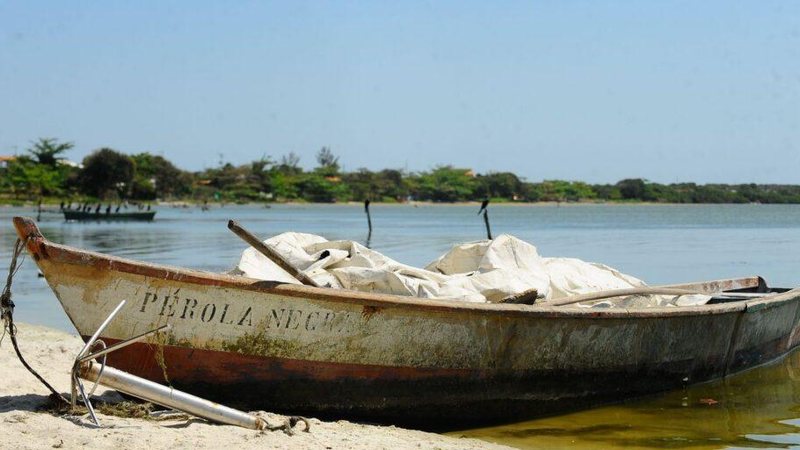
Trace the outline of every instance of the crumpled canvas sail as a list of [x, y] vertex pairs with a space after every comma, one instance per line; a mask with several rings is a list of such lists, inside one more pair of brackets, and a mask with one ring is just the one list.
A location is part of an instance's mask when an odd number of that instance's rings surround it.
[[[320, 285], [335, 288], [437, 299], [445, 299], [472, 302], [497, 302], [509, 296], [536, 289], [541, 303], [569, 296], [614, 289], [623, 289], [647, 286], [643, 281], [602, 264], [586, 262], [575, 258], [551, 258], [539, 256], [535, 246], [512, 236], [503, 234], [492, 240], [484, 240], [457, 245], [424, 268], [407, 266], [353, 241], [329, 241], [320, 236], [303, 233], [288, 232], [273, 237], [265, 241], [288, 260], [290, 264], [304, 272]], [[244, 251], [238, 264], [232, 273], [257, 279], [299, 284], [293, 277], [252, 247]], [[597, 303], [592, 306], [657, 306], [675, 304], [675, 298], [667, 296], [637, 296]], [[704, 299], [691, 300], [685, 298], [681, 304], [699, 302]]]

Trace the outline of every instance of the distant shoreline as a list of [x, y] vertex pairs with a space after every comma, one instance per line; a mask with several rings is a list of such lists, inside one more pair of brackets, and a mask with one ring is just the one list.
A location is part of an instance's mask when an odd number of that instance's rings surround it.
[[407, 202], [412, 199], [438, 204], [491, 201], [495, 203], [539, 202], [552, 203], [626, 203], [727, 204], [747, 203], [800, 204], [800, 184], [732, 184], [681, 182], [663, 184], [640, 178], [626, 178], [613, 183], [591, 183], [575, 180], [544, 179], [532, 182], [511, 172], [494, 172], [478, 173], [471, 169], [445, 165], [418, 172], [393, 169], [344, 171], [329, 147], [323, 147], [317, 155], [318, 166], [311, 170], [300, 168], [297, 155], [287, 155], [279, 162], [266, 157], [239, 165], [220, 161], [219, 166], [196, 172], [180, 169], [164, 157], [146, 152], [129, 155], [104, 146], [86, 157], [81, 164], [56, 158], [74, 146], [72, 142], [61, 142], [55, 138], [39, 138], [24, 155], [6, 158], [0, 168], [0, 203], [19, 204], [24, 201], [54, 203], [73, 201], [89, 203], [131, 201], [153, 204], [158, 198], [190, 203], [201, 202], [312, 202], [327, 203], [356, 201]]
[[[532, 202], [508, 201], [490, 203], [490, 207], [522, 206], [527, 207], [550, 206], [562, 206], [566, 207], [594, 205], [601, 206], [696, 206], [719, 205], [756, 205], [760, 206], [775, 205], [800, 205], [800, 203], [734, 203], [730, 202], [716, 203], [682, 203], [635, 201], [578, 201], [550, 202], [544, 201]], [[286, 202], [247, 202], [243, 203], [225, 202], [207, 202], [206, 206], [214, 208], [237, 206], [264, 207], [276, 205], [301, 206], [363, 206], [362, 202], [349, 201], [345, 202], [305, 202], [290, 201]], [[370, 203], [371, 206], [397, 206], [424, 207], [441, 206], [445, 207], [454, 206], [481, 206], [481, 201], [439, 202], [427, 201], [388, 202], [375, 201]], [[140, 202], [158, 207], [181, 208], [201, 208], [205, 203], [189, 201], [157, 201]], [[0, 207], [7, 208], [15, 207], [34, 208], [38, 205], [32, 201], [18, 202], [0, 202]], [[52, 207], [58, 207], [61, 203], [50, 200], [42, 203], [44, 212], [60, 212]], [[111, 202], [97, 202], [103, 205], [117, 203]]]

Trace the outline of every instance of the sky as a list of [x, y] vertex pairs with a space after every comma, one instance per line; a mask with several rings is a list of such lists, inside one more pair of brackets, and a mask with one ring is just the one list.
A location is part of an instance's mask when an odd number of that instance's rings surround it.
[[605, 183], [636, 176], [658, 182], [800, 183], [800, 3], [796, 1], [529, 1], [343, 2], [333, 1], [239, 2], [169, 1], [147, 2], [45, 2], [0, 0], [0, 154], [21, 154], [38, 137], [53, 137], [76, 144], [66, 156], [76, 161], [102, 146], [128, 153], [147, 151], [164, 156], [189, 171], [218, 166], [221, 159], [238, 165], [266, 156], [276, 159], [292, 151], [300, 156], [303, 167], [312, 168], [320, 147], [328, 145], [346, 170], [394, 168], [420, 172], [444, 165], [473, 168], [476, 172], [511, 171], [529, 180], [560, 179]]

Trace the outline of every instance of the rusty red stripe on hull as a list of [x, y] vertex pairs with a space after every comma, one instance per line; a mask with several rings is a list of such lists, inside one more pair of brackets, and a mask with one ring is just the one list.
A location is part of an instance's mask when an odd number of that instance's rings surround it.
[[[449, 407], [456, 409], [470, 405], [476, 397], [485, 400], [480, 387], [491, 384], [490, 373], [478, 370], [398, 367], [320, 362], [248, 355], [239, 353], [165, 345], [163, 349], [167, 379], [156, 358], [158, 346], [140, 343], [131, 345], [108, 355], [108, 365], [162, 384], [168, 384], [196, 395], [246, 410], [260, 409], [295, 414], [306, 414], [335, 419], [347, 418], [410, 425], [425, 428], [440, 428], [443, 409]], [[482, 414], [474, 418], [448, 416], [463, 423], [486, 423], [487, 417]], [[102, 338], [110, 346], [119, 340]], [[477, 390], [469, 385], [477, 385]]]
[[[694, 381], [720, 376], [725, 361], [707, 361], [698, 372], [693, 360], [676, 361], [668, 365], [618, 368], [612, 372], [581, 373], [553, 371], [534, 371], [501, 375], [486, 371], [377, 366], [296, 360], [255, 356], [237, 353], [166, 345], [163, 352], [170, 384], [193, 394], [247, 410], [259, 409], [296, 414], [310, 414], [321, 417], [377, 421], [433, 429], [516, 420], [622, 399], [631, 396], [678, 387], [684, 374], [693, 372]], [[156, 361], [156, 345], [134, 344], [110, 355], [108, 365], [163, 384], [164, 373]], [[117, 340], [108, 339], [108, 345]]]
[[[197, 380], [222, 379], [232, 383], [244, 380], [282, 380], [288, 377], [300, 377], [323, 381], [328, 381], [345, 379], [382, 380], [394, 379], [410, 381], [427, 378], [481, 378], [487, 375], [486, 371], [458, 369], [399, 367], [323, 362], [247, 355], [241, 353], [165, 345], [163, 357], [166, 362], [168, 377], [189, 382]], [[108, 355], [108, 364], [116, 368], [159, 382], [165, 382], [162, 368], [157, 364], [156, 355], [157, 349], [155, 345], [137, 343], [126, 347]], [[102, 338], [109, 346], [120, 341], [115, 339]], [[85, 342], [89, 336], [82, 336]]]

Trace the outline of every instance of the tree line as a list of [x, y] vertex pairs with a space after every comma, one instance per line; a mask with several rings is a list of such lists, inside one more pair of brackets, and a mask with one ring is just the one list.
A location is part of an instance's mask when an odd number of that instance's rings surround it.
[[579, 181], [549, 180], [531, 183], [511, 172], [475, 173], [469, 169], [450, 166], [440, 166], [427, 171], [411, 172], [396, 169], [343, 171], [331, 148], [323, 147], [316, 155], [316, 168], [303, 170], [298, 154], [290, 153], [275, 160], [267, 156], [243, 165], [222, 162], [216, 167], [194, 172], [182, 170], [164, 157], [146, 152], [128, 155], [110, 148], [100, 148], [84, 158], [80, 166], [62, 158], [74, 145], [51, 138], [42, 138], [31, 143], [25, 154], [0, 166], [0, 202], [59, 200], [143, 201], [164, 200], [182, 201], [261, 202], [305, 201], [326, 203], [352, 201], [401, 202], [410, 201], [457, 202], [490, 199], [495, 202], [520, 202], [635, 201], [677, 203], [800, 203], [800, 185], [740, 184], [705, 184], [685, 183], [661, 184], [639, 179], [625, 179], [613, 184], [590, 184]]

